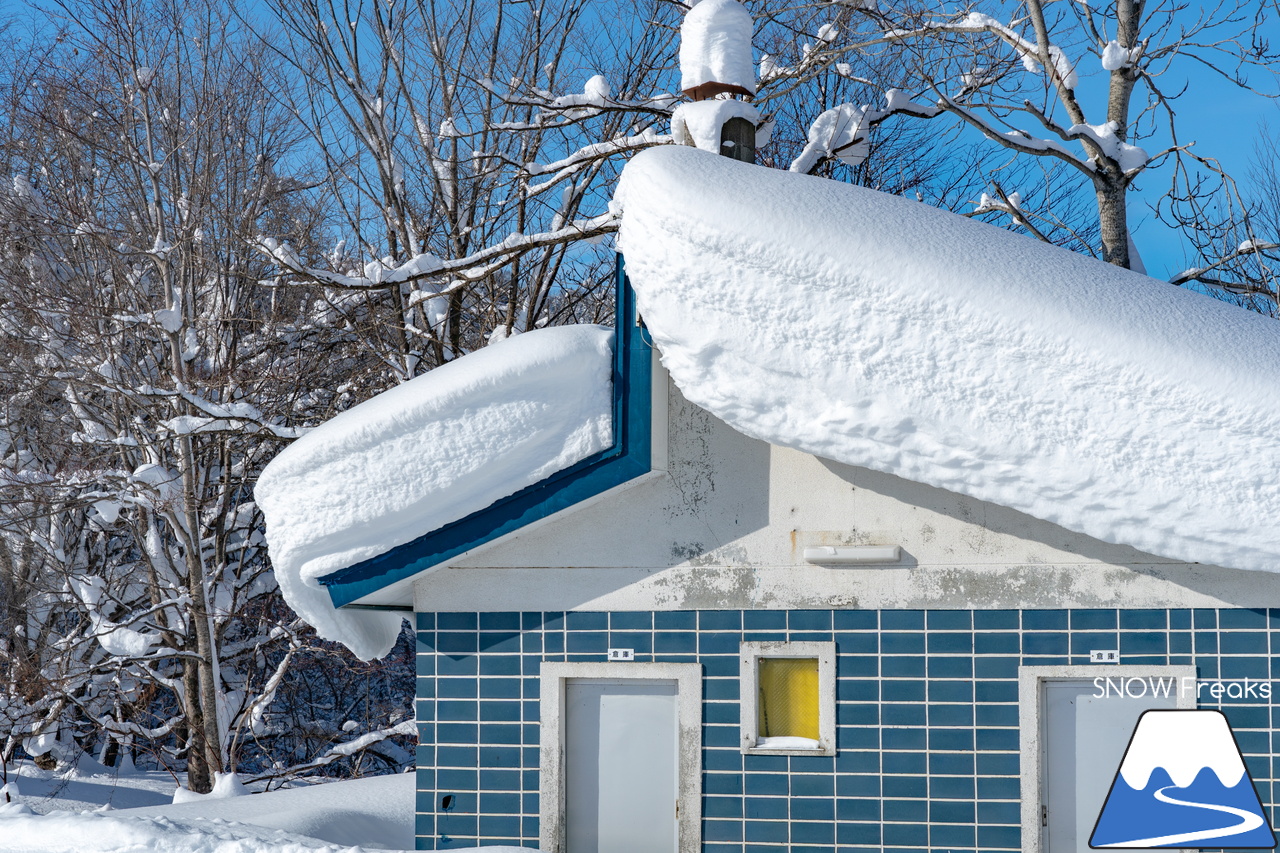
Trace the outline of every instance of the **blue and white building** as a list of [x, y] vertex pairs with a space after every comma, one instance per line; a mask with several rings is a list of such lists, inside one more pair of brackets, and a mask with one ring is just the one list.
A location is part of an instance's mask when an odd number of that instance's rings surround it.
[[[684, 150], [658, 149], [634, 160], [623, 180], [623, 230], [607, 447], [495, 496], [490, 504], [418, 525], [394, 507], [384, 510], [407, 528], [387, 550], [311, 574], [336, 615], [407, 614], [418, 630], [418, 849], [503, 844], [564, 851], [754, 853], [761, 851], [1083, 851], [1139, 714], [1146, 708], [1212, 707], [1225, 711], [1268, 816], [1275, 820], [1274, 678], [1280, 669], [1280, 597], [1274, 536], [1258, 518], [1276, 507], [1277, 348], [1273, 321], [918, 204]], [[1242, 377], [1232, 347], [1244, 347], [1259, 366]], [[266, 496], [269, 537], [284, 529]], [[769, 231], [803, 250], [770, 249]], [[311, 539], [309, 555], [343, 550]]]

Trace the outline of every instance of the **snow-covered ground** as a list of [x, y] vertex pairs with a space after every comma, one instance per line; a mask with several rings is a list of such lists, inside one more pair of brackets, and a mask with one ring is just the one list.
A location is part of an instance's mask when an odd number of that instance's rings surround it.
[[[13, 803], [0, 805], [0, 853], [297, 853], [312, 851], [354, 853], [358, 850], [411, 850], [414, 845], [414, 774], [372, 777], [234, 797], [202, 797], [190, 802], [171, 803], [177, 782], [170, 774], [153, 772], [118, 773], [87, 760], [69, 773], [40, 771], [27, 764], [10, 770], [10, 791], [17, 790]], [[513, 853], [521, 848], [487, 847], [484, 853]]]

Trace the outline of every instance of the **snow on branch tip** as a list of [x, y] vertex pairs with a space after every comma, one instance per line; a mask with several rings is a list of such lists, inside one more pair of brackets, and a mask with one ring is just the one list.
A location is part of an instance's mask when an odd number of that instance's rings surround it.
[[827, 159], [836, 158], [847, 164], [856, 166], [864, 160], [869, 152], [869, 139], [871, 130], [886, 119], [898, 114], [907, 114], [922, 118], [931, 118], [941, 113], [940, 106], [918, 103], [896, 88], [885, 93], [886, 101], [884, 109], [878, 109], [866, 104], [856, 106], [850, 103], [840, 104], [821, 113], [810, 126], [806, 146], [789, 167], [789, 171], [807, 174]]

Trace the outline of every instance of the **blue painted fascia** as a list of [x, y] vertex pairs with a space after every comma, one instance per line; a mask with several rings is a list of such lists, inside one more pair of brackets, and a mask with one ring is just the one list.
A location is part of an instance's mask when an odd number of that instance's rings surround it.
[[610, 447], [478, 511], [370, 559], [322, 577], [319, 582], [326, 587], [335, 607], [346, 605], [553, 514], [612, 489], [651, 470], [651, 397], [652, 369], [650, 348], [644, 341], [637, 319], [634, 294], [625, 275], [622, 256], [618, 255], [616, 279], [616, 323], [613, 376], [614, 440]]

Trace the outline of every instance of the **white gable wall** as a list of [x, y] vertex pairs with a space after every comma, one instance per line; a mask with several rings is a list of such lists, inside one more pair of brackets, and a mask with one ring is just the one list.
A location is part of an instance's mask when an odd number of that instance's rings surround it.
[[[636, 610], [731, 608], [991, 608], [1280, 606], [1280, 579], [1275, 574], [1177, 562], [1094, 539], [1004, 507], [745, 437], [689, 401], [669, 385], [668, 470], [468, 554], [422, 577], [415, 585], [415, 609], [426, 611], [476, 610], [509, 611], [589, 609]], [[803, 560], [804, 547], [816, 545], [900, 545], [904, 559], [894, 565], [847, 567], [811, 565]]]

